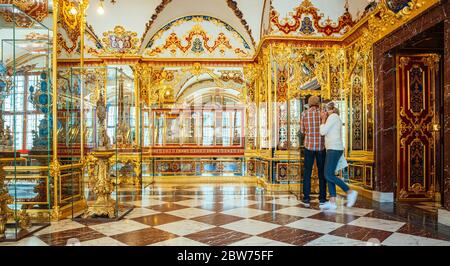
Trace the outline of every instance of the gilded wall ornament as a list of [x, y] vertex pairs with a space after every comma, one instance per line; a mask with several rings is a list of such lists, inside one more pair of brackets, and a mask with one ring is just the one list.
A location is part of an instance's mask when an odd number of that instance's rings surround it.
[[334, 34], [342, 33], [349, 28], [353, 27], [356, 23], [348, 10], [348, 6], [346, 6], [346, 10], [343, 15], [339, 17], [338, 22], [336, 23], [329, 19], [322, 21], [324, 14], [319, 14], [319, 10], [312, 4], [310, 0], [304, 0], [299, 6], [295, 8], [295, 12], [292, 17], [281, 22], [280, 23], [279, 14], [276, 10], [272, 8], [270, 14], [270, 21], [272, 30], [279, 31], [285, 34], [291, 34], [310, 35], [316, 31], [324, 36], [330, 36]]
[[17, 27], [29, 27], [33, 26], [34, 22], [28, 17], [29, 16], [39, 22], [42, 22], [48, 15], [48, 0], [40, 1], [18, 0], [2, 0], [0, 3], [3, 4], [13, 4], [22, 11], [28, 15], [28, 16], [21, 13], [13, 13], [11, 9], [3, 8], [0, 13], [5, 21], [10, 22], [14, 21]]
[[384, 0], [383, 3], [378, 5], [375, 10], [370, 16], [368, 23], [369, 27], [372, 37], [372, 43], [373, 43], [385, 36], [399, 27], [404, 24], [415, 16], [419, 14], [427, 8], [438, 2], [438, 0], [427, 0], [429, 1], [421, 0]]
[[[240, 33], [239, 33], [229, 25], [223, 21], [209, 16], [197, 16], [188, 16], [177, 19], [170, 22], [154, 34], [148, 42], [145, 47], [144, 55], [152, 57], [171, 57], [175, 56], [192, 57], [199, 57], [203, 56], [210, 57], [250, 57], [252, 49]], [[217, 30], [208, 31], [204, 29], [211, 27], [217, 28]], [[187, 27], [180, 27], [185, 24], [190, 25]], [[173, 31], [169, 35], [168, 31]]]
[[[60, 29], [64, 30], [70, 43], [69, 45], [66, 40], [66, 39], [62, 33], [58, 32], [57, 36], [58, 42], [58, 48], [60, 52], [60, 47], [64, 49], [69, 55], [76, 50], [78, 46], [78, 42], [80, 35], [80, 27], [83, 20], [83, 16], [88, 4], [88, 1], [84, 1], [78, 8], [74, 2], [66, 0], [57, 0], [59, 8], [58, 9], [58, 24], [60, 25]], [[70, 11], [74, 9], [80, 9], [75, 15]]]
[[130, 31], [126, 31], [124, 27], [120, 26], [116, 26], [113, 31], [104, 32], [103, 35], [104, 36], [101, 41], [103, 48], [98, 50], [101, 55], [111, 55], [115, 56], [130, 55], [137, 54], [140, 46], [140, 40], [136, 37], [138, 33]]

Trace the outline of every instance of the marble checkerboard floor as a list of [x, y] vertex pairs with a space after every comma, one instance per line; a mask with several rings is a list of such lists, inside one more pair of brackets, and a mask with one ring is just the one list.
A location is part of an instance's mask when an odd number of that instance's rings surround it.
[[57, 222], [27, 238], [16, 242], [0, 243], [0, 245], [70, 245], [93, 246], [97, 245], [168, 246], [197, 246], [208, 245], [221, 246], [225, 245], [236, 246], [283, 246], [296, 245], [317, 246], [323, 245], [327, 246], [406, 245], [420, 246], [425, 245], [450, 246], [450, 236], [412, 224], [401, 218], [370, 208], [367, 200], [359, 199], [355, 207], [349, 209], [342, 205], [335, 211], [320, 211], [316, 203], [310, 208], [303, 208], [295, 196], [284, 193], [270, 194], [254, 186], [242, 185], [177, 185], [149, 186], [139, 191], [132, 187], [121, 188], [118, 194], [121, 203], [136, 206], [133, 210], [120, 221], [108, 222], [78, 222], [68, 219]]

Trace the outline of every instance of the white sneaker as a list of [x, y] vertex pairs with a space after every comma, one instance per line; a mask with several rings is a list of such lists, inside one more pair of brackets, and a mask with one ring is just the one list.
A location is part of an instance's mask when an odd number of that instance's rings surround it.
[[347, 196], [347, 207], [351, 208], [355, 204], [357, 199], [358, 193], [357, 191], [352, 190]]
[[303, 200], [300, 202], [304, 207], [309, 208], [310, 208], [310, 203], [308, 202], [304, 202]]
[[335, 203], [327, 202], [321, 205], [319, 205], [319, 208], [323, 210], [336, 210], [337, 208], [337, 204]]

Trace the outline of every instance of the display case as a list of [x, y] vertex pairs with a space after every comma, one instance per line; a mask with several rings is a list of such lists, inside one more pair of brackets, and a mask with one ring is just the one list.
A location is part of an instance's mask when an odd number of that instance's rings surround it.
[[119, 152], [118, 161], [116, 166], [119, 170], [118, 185], [140, 187], [142, 182], [141, 169], [142, 155], [139, 143], [140, 140], [139, 121], [140, 114], [139, 101], [137, 101], [134, 78], [135, 74], [132, 67], [128, 65], [114, 65], [118, 71], [118, 100], [117, 111], [118, 116], [117, 125], [117, 140], [115, 143]]
[[[100, 67], [70, 68], [70, 88], [71, 96], [68, 100], [68, 107], [76, 107], [80, 112], [72, 112], [62, 117], [67, 131], [73, 128], [71, 124], [77, 125], [80, 133], [66, 139], [66, 145], [73, 147], [79, 147], [79, 153], [83, 163], [84, 171], [81, 180], [72, 178], [70, 184], [75, 185], [80, 184], [82, 192], [78, 194], [72, 189], [72, 201], [76, 201], [78, 196], [85, 197], [88, 204], [82, 213], [73, 213], [73, 219], [119, 219], [132, 209], [121, 203], [121, 199], [118, 181], [120, 175], [119, 150], [124, 140], [119, 144], [118, 139], [121, 122], [119, 115], [120, 108], [119, 79], [119, 68], [98, 66]], [[80, 143], [69, 143], [69, 139]]]
[[[24, 13], [15, 6], [0, 4], [0, 28], [1, 50], [0, 73], [0, 241], [15, 241], [27, 236], [49, 225], [50, 219], [50, 210], [53, 198], [49, 165], [51, 161], [52, 119], [51, 109], [52, 99], [50, 80], [50, 56], [51, 46], [49, 29]], [[23, 27], [25, 21], [27, 26]]]

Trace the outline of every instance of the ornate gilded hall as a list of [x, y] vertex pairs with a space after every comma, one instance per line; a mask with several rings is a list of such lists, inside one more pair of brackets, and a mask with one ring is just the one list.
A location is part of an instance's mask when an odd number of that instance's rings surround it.
[[[304, 246], [450, 246], [450, 2], [446, 0], [25, 0], [0, 0], [0, 246]], [[326, 152], [324, 164], [326, 179], [322, 182], [323, 169], [318, 156], [308, 179], [309, 151], [305, 127], [315, 127], [304, 121], [317, 108], [317, 128], [324, 137]], [[345, 167], [332, 168], [329, 138], [322, 130], [332, 115], [341, 121], [337, 125]], [[350, 189], [337, 188], [337, 197], [333, 196], [334, 181], [329, 181], [329, 167], [333, 177]], [[322, 207], [322, 188], [329, 201], [335, 208]], [[321, 102], [315, 107], [312, 99], [317, 99]]]

